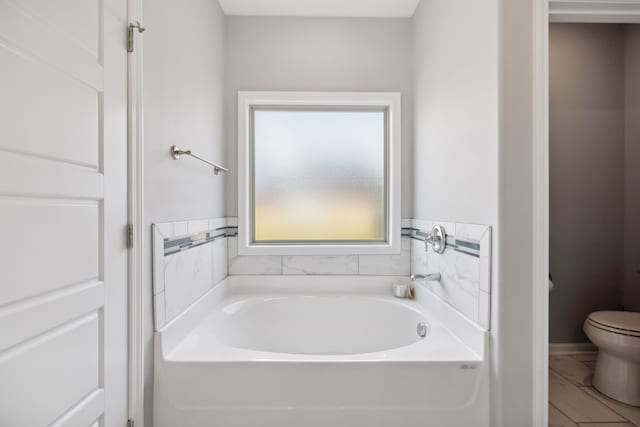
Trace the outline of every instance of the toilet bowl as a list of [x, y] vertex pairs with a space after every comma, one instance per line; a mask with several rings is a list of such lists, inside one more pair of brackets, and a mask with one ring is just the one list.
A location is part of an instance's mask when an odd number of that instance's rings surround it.
[[603, 394], [616, 400], [634, 406], [640, 406], [640, 313], [616, 311], [599, 311], [590, 314], [584, 324], [584, 331], [589, 338], [599, 349], [593, 380], [593, 387]]

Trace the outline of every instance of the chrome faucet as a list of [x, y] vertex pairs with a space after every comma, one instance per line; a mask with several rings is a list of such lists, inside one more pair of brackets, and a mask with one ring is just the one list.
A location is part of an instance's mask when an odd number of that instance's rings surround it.
[[417, 280], [418, 279], [425, 279], [428, 281], [441, 281], [441, 274], [439, 273], [431, 273], [433, 274], [428, 274], [424, 275], [420, 274], [413, 274], [409, 277], [412, 282]]

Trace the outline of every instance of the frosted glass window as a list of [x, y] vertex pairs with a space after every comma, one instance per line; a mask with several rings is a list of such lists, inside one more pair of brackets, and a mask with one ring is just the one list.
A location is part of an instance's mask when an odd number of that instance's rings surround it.
[[253, 242], [383, 242], [386, 238], [386, 196], [387, 192], [386, 173], [387, 138], [386, 133], [387, 109], [321, 109], [271, 108], [252, 108], [252, 159], [253, 163], [252, 180]]

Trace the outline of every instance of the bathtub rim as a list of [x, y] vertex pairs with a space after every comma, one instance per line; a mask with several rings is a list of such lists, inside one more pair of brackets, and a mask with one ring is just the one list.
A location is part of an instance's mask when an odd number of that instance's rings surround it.
[[[409, 282], [409, 278], [401, 276], [255, 276], [244, 276], [234, 275], [226, 278], [211, 289], [181, 313], [170, 320], [160, 329], [155, 332], [156, 348], [161, 350], [160, 358], [168, 363], [174, 363], [168, 356], [194, 328], [198, 326], [224, 298], [264, 293], [264, 289], [294, 295], [304, 295], [309, 293], [335, 295], [390, 295], [392, 283], [400, 281]], [[446, 303], [422, 285], [415, 283], [416, 298], [415, 302], [428, 314], [436, 319], [439, 328], [444, 328], [476, 356], [463, 359], [470, 362], [480, 362], [488, 360], [488, 332]], [[231, 360], [227, 362], [257, 362], [261, 361], [268, 362], [363, 362], [387, 360], [381, 357], [382, 352], [353, 355], [356, 357], [315, 357], [307, 355], [261, 352], [254, 350], [233, 349], [239, 360]], [[389, 362], [406, 361], [389, 358]], [[225, 360], [211, 360], [217, 363], [225, 363]], [[417, 362], [413, 358], [405, 362]], [[416, 342], [408, 347], [421, 344]], [[394, 352], [399, 349], [394, 349], [389, 352]]]

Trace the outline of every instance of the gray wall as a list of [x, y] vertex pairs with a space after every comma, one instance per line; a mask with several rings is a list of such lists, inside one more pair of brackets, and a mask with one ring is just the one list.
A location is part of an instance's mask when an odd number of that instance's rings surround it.
[[584, 321], [591, 311], [610, 309], [619, 310], [623, 305], [623, 293], [624, 131], [624, 27], [619, 25], [597, 24], [551, 24], [550, 30], [550, 269], [556, 286], [550, 296], [550, 343], [587, 341], [582, 330]]
[[[501, 120], [499, 104], [501, 92], [499, 77], [501, 73], [500, 42], [501, 15], [508, 23], [516, 22], [512, 13], [532, 9], [527, 2], [476, 1], [422, 0], [414, 16], [414, 174], [414, 218], [421, 219], [485, 224], [492, 226], [491, 343], [492, 426], [525, 426], [530, 407], [530, 400], [522, 389], [531, 380], [526, 377], [528, 356], [525, 335], [521, 329], [508, 337], [503, 325], [527, 325], [522, 322], [514, 322], [514, 318], [526, 317], [526, 311], [517, 299], [528, 305], [531, 300], [520, 290], [528, 284], [524, 281], [507, 285], [498, 282], [499, 221], [499, 128]], [[506, 39], [524, 43], [520, 36], [528, 29], [521, 25], [511, 29], [519, 37]], [[521, 117], [510, 119], [519, 124], [518, 132], [527, 132]], [[505, 76], [521, 76], [521, 70], [509, 69]], [[518, 44], [513, 50], [526, 56], [527, 50]], [[508, 93], [513, 94], [522, 87], [519, 81]], [[516, 64], [526, 66], [522, 59], [508, 57]], [[512, 292], [517, 298], [501, 297]], [[513, 363], [514, 370], [509, 370], [508, 363]], [[507, 5], [513, 9], [501, 11]], [[517, 141], [525, 141], [517, 134]], [[514, 388], [519, 393], [510, 393]]]
[[540, 321], [535, 314], [534, 287], [543, 284], [537, 282], [533, 271], [536, 266], [535, 243], [538, 239], [534, 217], [536, 206], [536, 168], [540, 168], [533, 155], [536, 149], [536, 106], [537, 97], [534, 56], [539, 22], [535, 11], [542, 9], [540, 0], [505, 0], [499, 2], [499, 90], [498, 211], [498, 237], [492, 240], [500, 245], [497, 250], [498, 266], [492, 272], [493, 278], [497, 277], [498, 289], [492, 295], [491, 386], [491, 427], [540, 427], [548, 420], [534, 420], [537, 409], [532, 403], [534, 394], [539, 393], [539, 380], [534, 377], [533, 362], [539, 348], [535, 347], [536, 323]]
[[418, 219], [477, 223], [495, 226], [497, 222], [498, 74], [498, 44], [497, 2], [428, 0], [421, 3], [414, 17], [414, 83], [415, 87], [414, 152], [414, 217]]
[[222, 161], [224, 155], [223, 132], [223, 56], [224, 18], [216, 0], [185, 0], [178, 2], [167, 0], [145, 0], [144, 5], [144, 24], [148, 29], [144, 34], [144, 188], [145, 241], [146, 243], [144, 267], [146, 343], [145, 350], [145, 425], [152, 426], [153, 368], [153, 339], [151, 269], [151, 240], [150, 227], [151, 223], [224, 216], [224, 175], [215, 176], [209, 167], [189, 159], [177, 162], [169, 157], [169, 147], [175, 144], [192, 149], [207, 158]]
[[402, 92], [402, 217], [412, 217], [412, 170], [411, 166], [412, 140], [412, 37], [411, 19], [246, 17], [226, 16], [225, 95], [226, 162], [230, 167], [227, 184], [226, 210], [227, 216], [237, 216], [237, 96], [237, 92], [243, 90], [269, 91], [273, 90], [310, 91], [396, 91]]
[[625, 29], [625, 170], [625, 218], [624, 222], [625, 230], [625, 236], [624, 249], [625, 253], [624, 266], [624, 301], [625, 309], [640, 312], [640, 25], [628, 25]]

